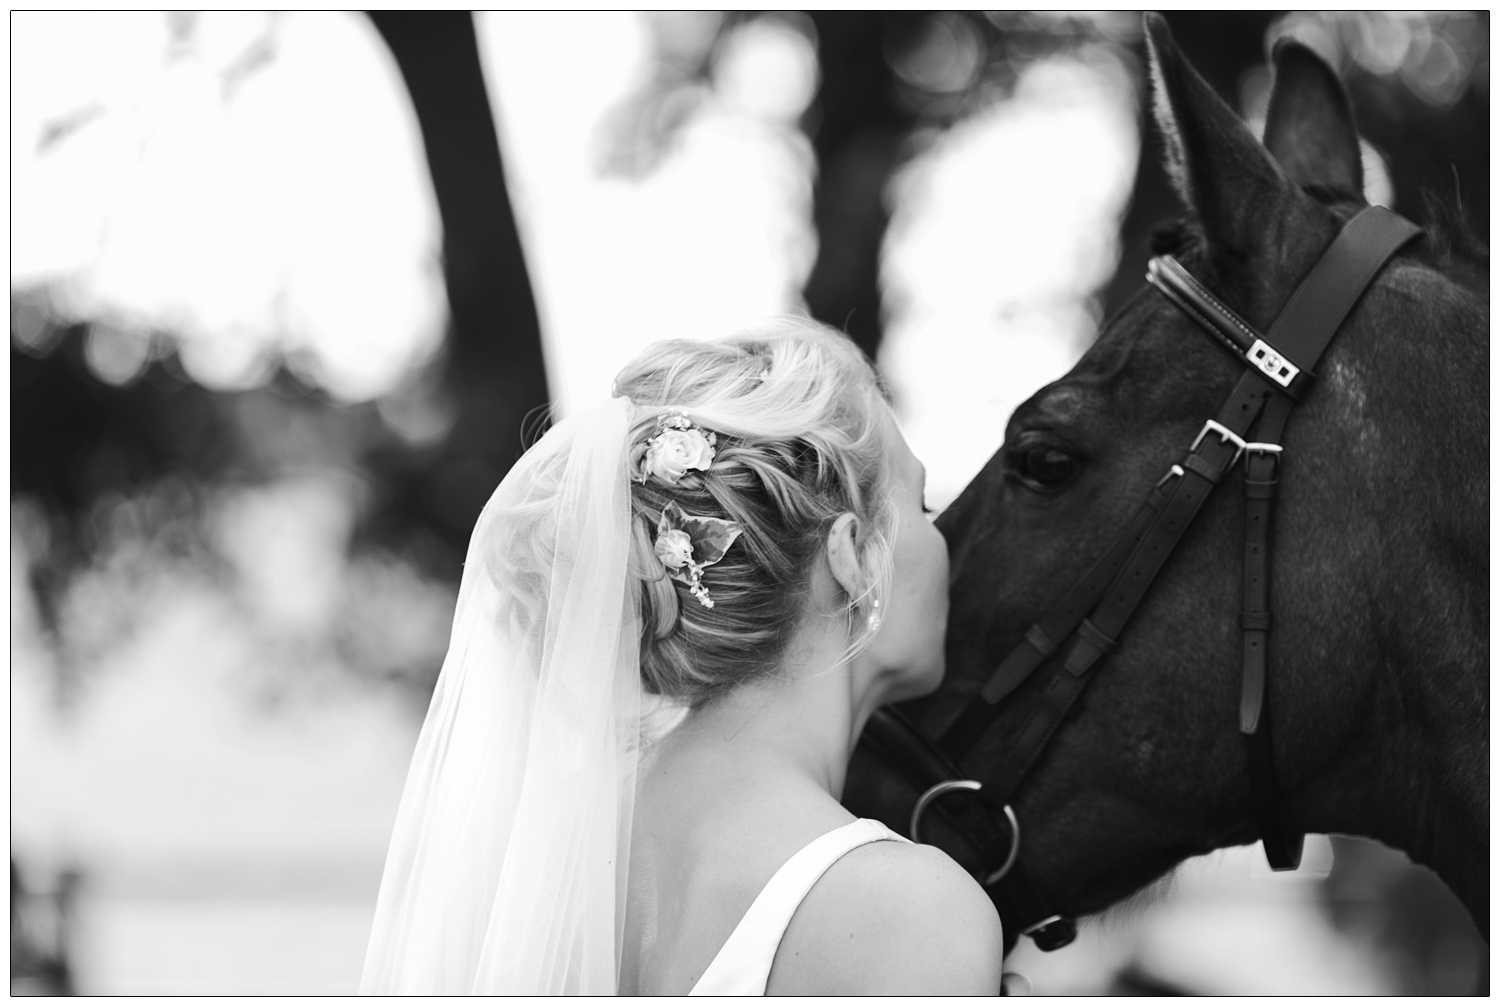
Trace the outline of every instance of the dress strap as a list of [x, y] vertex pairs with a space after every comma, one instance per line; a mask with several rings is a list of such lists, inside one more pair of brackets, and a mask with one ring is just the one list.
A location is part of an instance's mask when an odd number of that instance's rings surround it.
[[802, 900], [827, 869], [847, 852], [868, 843], [883, 840], [910, 842], [878, 821], [859, 818], [810, 842], [785, 862], [763, 889], [689, 994], [693, 996], [714, 995], [763, 995], [777, 950], [786, 929]]

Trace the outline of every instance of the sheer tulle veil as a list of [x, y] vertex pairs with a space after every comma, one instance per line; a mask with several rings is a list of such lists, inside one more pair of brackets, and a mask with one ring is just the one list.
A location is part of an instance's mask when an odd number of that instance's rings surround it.
[[384, 871], [360, 989], [367, 993], [614, 994], [617, 988], [626, 878], [643, 705], [639, 668], [639, 603], [630, 572], [630, 494], [626, 462], [633, 407], [627, 398], [617, 398], [558, 423], [514, 466], [486, 505], [471, 537], [448, 650], [410, 768]]

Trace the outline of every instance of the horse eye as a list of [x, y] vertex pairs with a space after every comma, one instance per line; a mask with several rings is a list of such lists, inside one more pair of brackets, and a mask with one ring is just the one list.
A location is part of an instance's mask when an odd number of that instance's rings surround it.
[[1035, 446], [1019, 453], [1015, 467], [1017, 474], [1026, 481], [1040, 488], [1055, 488], [1069, 480], [1078, 470], [1080, 460], [1059, 448], [1048, 446]]

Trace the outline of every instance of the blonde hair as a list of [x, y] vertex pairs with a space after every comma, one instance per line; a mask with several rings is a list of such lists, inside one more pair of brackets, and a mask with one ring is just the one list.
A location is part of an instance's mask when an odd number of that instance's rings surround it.
[[[628, 397], [637, 409], [630, 440], [636, 444], [655, 434], [660, 414], [680, 411], [719, 441], [710, 469], [686, 473], [674, 486], [653, 478], [632, 485], [632, 570], [641, 580], [641, 672], [647, 690], [696, 707], [741, 684], [776, 672], [794, 629], [806, 613], [813, 570], [834, 521], [844, 512], [856, 515], [856, 549], [863, 581], [844, 606], [852, 621], [856, 608], [889, 593], [896, 519], [886, 455], [890, 409], [873, 368], [846, 336], [806, 319], [787, 317], [730, 337], [711, 341], [672, 340], [654, 344], [623, 369], [615, 383], [615, 395]], [[669, 578], [653, 547], [663, 507], [674, 501], [688, 514], [736, 521], [745, 529], [721, 561], [702, 574], [715, 606], [703, 607], [684, 585]], [[867, 619], [857, 622], [845, 658], [853, 657], [874, 635]]]

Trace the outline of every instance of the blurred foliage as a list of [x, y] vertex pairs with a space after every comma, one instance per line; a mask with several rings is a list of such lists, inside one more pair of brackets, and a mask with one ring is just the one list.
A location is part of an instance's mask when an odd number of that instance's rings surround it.
[[1065, 51], [1087, 61], [1098, 46], [1125, 53], [1139, 35], [1139, 16], [1121, 11], [1073, 15], [1031, 12], [811, 11], [803, 12], [659, 12], [651, 15], [656, 71], [617, 110], [604, 129], [601, 168], [631, 177], [654, 169], [670, 152], [702, 103], [734, 90], [736, 55], [749, 37], [773, 28], [782, 47], [810, 51], [815, 70], [807, 95], [780, 110], [796, 120], [816, 159], [812, 216], [818, 239], [818, 253], [802, 291], [810, 314], [848, 333], [872, 360], [878, 355], [884, 322], [878, 270], [890, 214], [888, 187], [899, 168], [928, 145], [937, 132], [1009, 96], [1020, 75], [1033, 62]]
[[[178, 332], [134, 330], [104, 316], [80, 322], [55, 307], [47, 290], [12, 290], [13, 544], [21, 544], [39, 623], [57, 651], [61, 695], [77, 687], [93, 654], [148, 616], [152, 573], [169, 569], [238, 598], [263, 647], [287, 668], [317, 665], [332, 653], [379, 680], [405, 681], [421, 697], [435, 677], [444, 637], [435, 605], [453, 592], [472, 519], [524, 445], [494, 432], [544, 426], [547, 395], [537, 320], [469, 15], [376, 14], [371, 20], [395, 56], [417, 112], [444, 228], [443, 267], [452, 316], [443, 349], [394, 392], [366, 405], [340, 406], [295, 357], [267, 359], [253, 388], [216, 392], [200, 382]], [[880, 347], [883, 308], [879, 272], [895, 172], [953, 124], [1010, 99], [1025, 68], [1045, 58], [1108, 59], [1143, 74], [1137, 14], [918, 11], [650, 12], [651, 73], [608, 119], [599, 144], [601, 169], [636, 178], [662, 163], [705, 102], [723, 101], [786, 128], [817, 162], [813, 214], [820, 248], [803, 293], [813, 314], [848, 331], [873, 358]], [[1281, 35], [1294, 35], [1325, 54], [1345, 77], [1371, 150], [1389, 169], [1396, 206], [1417, 216], [1424, 188], [1459, 199], [1475, 231], [1488, 236], [1488, 13], [1168, 12], [1167, 18], [1183, 49], [1214, 86], [1255, 124], [1268, 94], [1267, 46]], [[231, 550], [219, 528], [232, 504], [269, 488], [289, 528], [325, 504], [337, 512], [334, 563], [342, 578], [321, 635], [313, 641], [247, 594], [249, 559], [275, 550]], [[277, 63], [278, 18], [248, 21], [221, 38], [203, 17], [172, 12], [162, 59], [204, 58], [226, 97]], [[1104, 295], [1113, 304], [1139, 284], [1150, 226], [1180, 209], [1159, 168], [1156, 144], [1144, 143], [1130, 207], [1121, 222], [1121, 267]], [[85, 105], [44, 126], [38, 144], [64, 146], [102, 111]], [[273, 539], [288, 532], [273, 522], [261, 532]], [[292, 486], [323, 486], [305, 500]]]
[[[375, 536], [367, 523], [388, 490], [369, 474], [367, 459], [382, 452], [399, 456], [410, 450], [373, 404], [341, 407], [282, 367], [264, 387], [238, 392], [211, 392], [189, 381], [169, 345], [130, 380], [118, 385], [102, 379], [88, 364], [89, 326], [70, 325], [51, 337], [44, 356], [12, 340], [12, 402], [22, 434], [12, 444], [12, 563], [19, 563], [55, 660], [57, 697], [65, 704], [76, 698], [94, 669], [160, 614], [183, 585], [226, 598], [239, 628], [254, 641], [258, 665], [251, 677], [268, 703], [328, 678], [306, 673], [326, 666], [356, 669], [363, 680], [396, 682], [423, 705], [440, 663], [458, 570], [453, 548], [420, 521]], [[323, 608], [298, 613], [277, 610], [277, 599], [307, 591], [310, 565], [327, 580]], [[13, 314], [35, 308], [22, 298], [13, 301]]]
[[[294, 358], [268, 353], [259, 380], [243, 391], [213, 391], [198, 382], [183, 356], [194, 349], [172, 331], [144, 332], [101, 318], [79, 323], [55, 308], [51, 289], [12, 290], [12, 409], [18, 423], [12, 458], [13, 540], [54, 660], [59, 700], [73, 699], [95, 665], [158, 613], [164, 583], [195, 583], [235, 601], [240, 627], [256, 641], [263, 697], [268, 702], [320, 679], [305, 673], [330, 665], [353, 669], [367, 682], [392, 681], [410, 689], [416, 709], [424, 706], [440, 664], [462, 556], [477, 512], [523, 447], [521, 436], [496, 437], [495, 430], [520, 431], [548, 402], [538, 320], [509, 198], [471, 17], [463, 13], [372, 15], [403, 73], [421, 126], [444, 229], [444, 268], [451, 319], [443, 349], [395, 392], [374, 403], [342, 406], [312, 380]], [[309, 479], [348, 490], [332, 494], [335, 527], [306, 548], [329, 548], [323, 574], [331, 578], [321, 620], [288, 621], [273, 600], [308, 582], [305, 567], [289, 561], [268, 575], [260, 568], [309, 516], [306, 499], [282, 498], [260, 522], [261, 543], [237, 549], [223, 536], [224, 515], [242, 501]], [[227, 97], [245, 77], [275, 62], [275, 17], [263, 33], [213, 65]], [[211, 45], [192, 14], [168, 13], [167, 63]], [[65, 144], [80, 124], [71, 120], [43, 130], [42, 144]]]
[[[697, 109], [734, 86], [732, 55], [746, 34], [771, 24], [813, 52], [817, 74], [806, 105], [794, 113], [817, 161], [813, 214], [820, 251], [802, 292], [813, 315], [848, 332], [874, 359], [883, 333], [878, 261], [888, 218], [888, 185], [902, 162], [921, 154], [937, 132], [1010, 96], [1017, 78], [1036, 60], [1061, 54], [1088, 61], [1105, 48], [1137, 76], [1137, 94], [1147, 95], [1139, 15], [1133, 12], [810, 11], [806, 12], [656, 12], [651, 16], [656, 70], [616, 112], [603, 136], [602, 169], [629, 176], [651, 171], [670, 153]], [[1488, 240], [1488, 12], [1386, 12], [1170, 11], [1164, 14], [1183, 52], [1230, 103], [1254, 123], [1270, 91], [1267, 55], [1276, 38], [1293, 35], [1328, 57], [1349, 86], [1363, 133], [1390, 170], [1396, 207], [1416, 217], [1424, 214], [1424, 188], [1461, 203], [1472, 227]], [[1181, 210], [1160, 166], [1160, 149], [1143, 142], [1135, 192], [1121, 224], [1122, 263], [1104, 298], [1111, 310], [1142, 282], [1151, 227]], [[1148, 111], [1142, 102], [1141, 129], [1149, 133]]]
[[672, 151], [695, 110], [725, 86], [726, 62], [744, 36], [770, 24], [798, 38], [817, 58], [816, 93], [790, 112], [811, 137], [857, 131], [862, 125], [883, 120], [914, 133], [925, 127], [945, 127], [1008, 96], [1026, 67], [1038, 59], [1090, 45], [1132, 45], [1140, 36], [1139, 16], [1128, 12], [1090, 13], [921, 11], [844, 12], [832, 18], [819, 11], [742, 12], [650, 12], [654, 58], [653, 74], [617, 108], [606, 129], [600, 160], [601, 169], [633, 177], [655, 169]]

